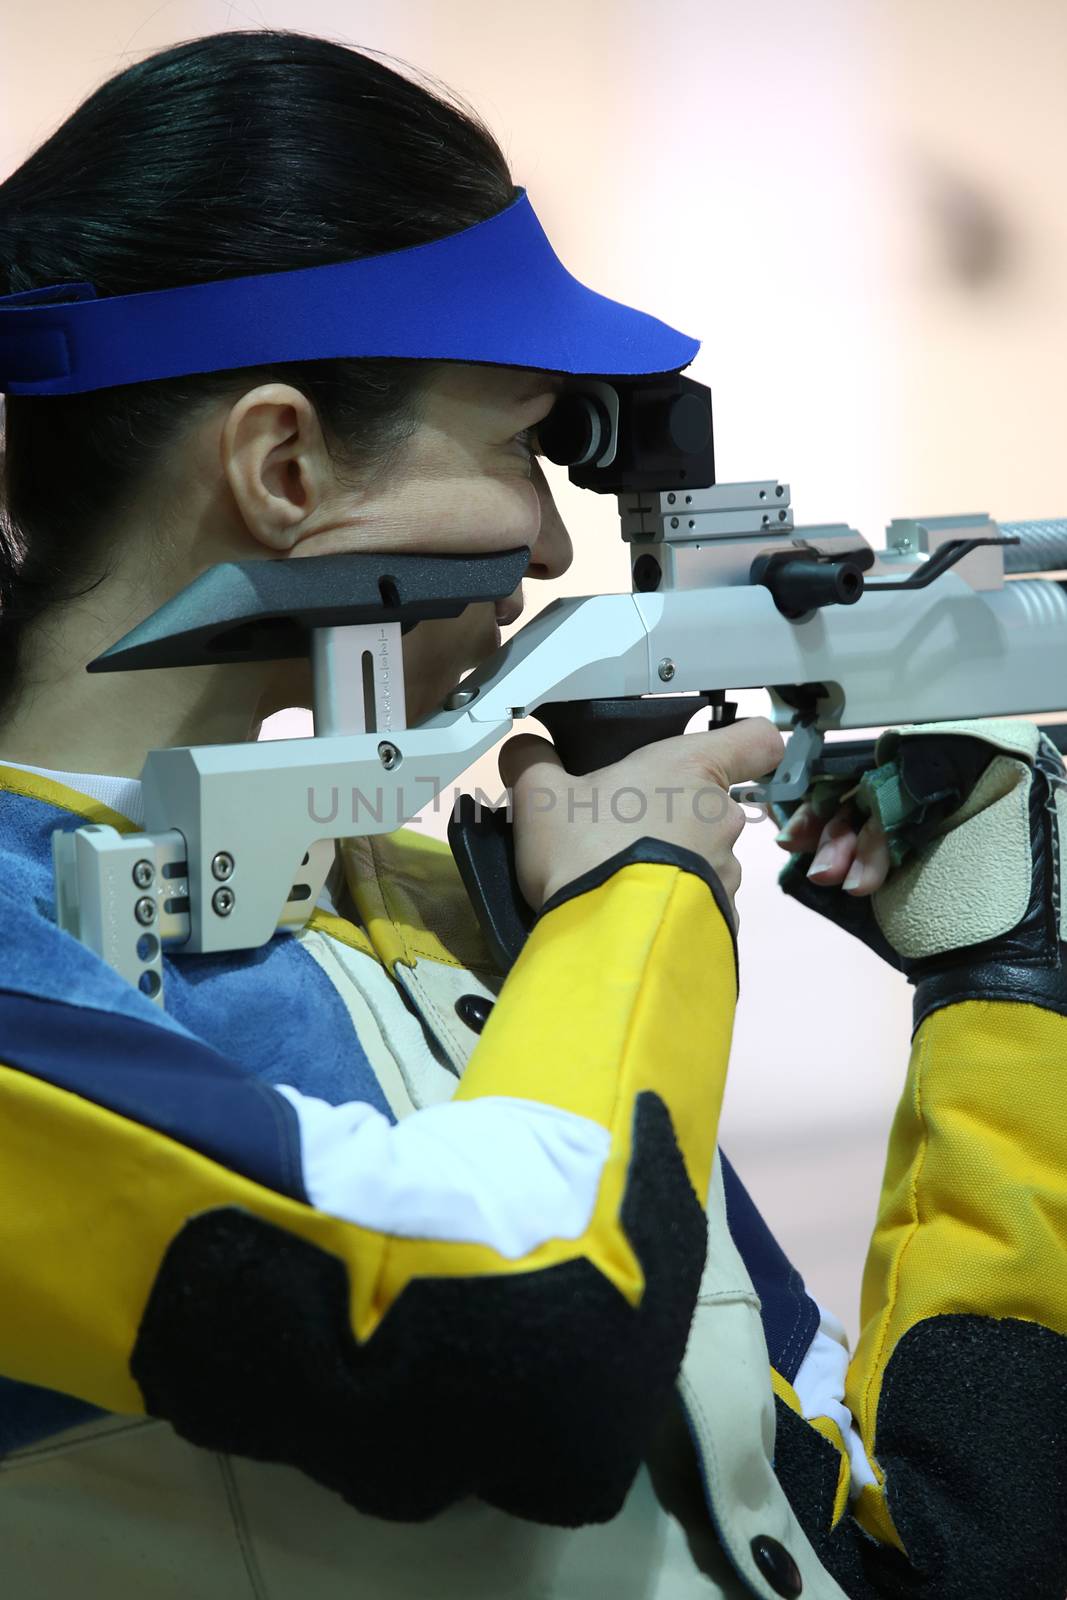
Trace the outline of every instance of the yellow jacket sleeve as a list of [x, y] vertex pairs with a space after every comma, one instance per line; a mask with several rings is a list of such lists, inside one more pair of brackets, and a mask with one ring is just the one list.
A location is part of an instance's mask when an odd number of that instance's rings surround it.
[[[891, 1133], [879, 1208], [863, 1280], [861, 1337], [849, 1370], [846, 1395], [870, 1469], [850, 1515], [840, 1494], [840, 1456], [799, 1419], [786, 1415], [780, 1454], [820, 1555], [849, 1595], [920, 1600], [1062, 1600], [1067, 1590], [1067, 1043], [1067, 809], [1063, 762], [1051, 742], [1024, 724], [991, 722], [913, 730], [908, 794], [968, 796], [875, 908], [831, 890], [803, 887], [807, 857], [794, 857], [780, 880], [788, 892], [845, 925], [906, 972], [915, 987], [913, 1040], [905, 1083]], [[984, 747], [985, 767], [976, 785], [973, 765]]]
[[565, 1129], [599, 1128], [604, 1157], [582, 1226], [510, 1253], [477, 1239], [368, 1226], [316, 1206], [306, 1140], [290, 1102], [199, 1042], [130, 1018], [23, 998], [19, 1027], [34, 1046], [8, 1049], [0, 1074], [3, 1132], [0, 1369], [8, 1376], [73, 1394], [111, 1409], [163, 1416], [196, 1444], [294, 1464], [375, 1516], [423, 1518], [468, 1493], [535, 1520], [575, 1523], [614, 1516], [627, 1492], [681, 1363], [705, 1254], [704, 1211], [736, 995], [736, 951], [726, 895], [700, 859], [646, 840], [547, 906], [503, 990], [451, 1112], [496, 1100], [552, 1110]]
[[928, 1013], [915, 1035], [905, 1087], [893, 1125], [878, 1215], [863, 1281], [861, 1339], [850, 1369], [847, 1395], [880, 1482], [860, 1498], [859, 1519], [927, 1568], [930, 1594], [1059, 1596], [1067, 1583], [1067, 1148], [1067, 1017], [1033, 1004], [971, 1000]]

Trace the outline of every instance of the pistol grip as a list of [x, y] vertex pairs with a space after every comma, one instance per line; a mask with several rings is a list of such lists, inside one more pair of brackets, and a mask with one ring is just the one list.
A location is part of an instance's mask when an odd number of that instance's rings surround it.
[[513, 834], [506, 808], [494, 809], [478, 805], [472, 796], [462, 794], [448, 824], [448, 841], [465, 887], [477, 915], [493, 961], [506, 974], [518, 956], [537, 915], [521, 894], [516, 873]]
[[[506, 809], [479, 807], [470, 795], [461, 795], [448, 825], [448, 841], [494, 962], [506, 974], [517, 958], [538, 914], [522, 896], [517, 879], [512, 828]], [[681, 734], [691, 717], [723, 696], [706, 694], [559, 702], [543, 705], [532, 714], [548, 729], [567, 771], [577, 776], [607, 766], [649, 743]], [[723, 722], [731, 720], [734, 707], [726, 701]]]

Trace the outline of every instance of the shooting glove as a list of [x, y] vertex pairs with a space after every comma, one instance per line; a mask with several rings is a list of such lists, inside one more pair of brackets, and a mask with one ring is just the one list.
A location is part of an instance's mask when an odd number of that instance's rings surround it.
[[1067, 778], [1062, 758], [1051, 741], [1030, 722], [992, 719], [889, 730], [877, 741], [875, 768], [851, 786], [821, 782], [809, 797], [821, 817], [849, 803], [860, 817], [877, 816], [886, 835], [893, 867], [885, 884], [871, 896], [857, 899], [836, 886], [816, 885], [805, 877], [813, 855], [793, 855], [778, 878], [783, 891], [853, 933], [906, 975], [916, 987], [914, 1027], [933, 1011], [966, 998], [1028, 1001], [1067, 1016], [1067, 980], [1062, 959], [1067, 920], [1061, 889], [1067, 833]]

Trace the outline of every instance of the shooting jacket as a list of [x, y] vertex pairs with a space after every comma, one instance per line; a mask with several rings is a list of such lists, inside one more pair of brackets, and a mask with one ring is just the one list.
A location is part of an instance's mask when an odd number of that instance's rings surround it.
[[736, 950], [722, 886], [698, 858], [649, 840], [567, 887], [545, 909], [506, 984], [491, 966], [447, 850], [413, 831], [346, 843], [309, 926], [253, 952], [167, 957], [165, 1013], [53, 923], [50, 832], [96, 820], [130, 831], [138, 824], [77, 786], [11, 766], [0, 768], [0, 1285], [0, 1531], [5, 1597], [256, 1600], [693, 1600], [707, 1596], [1061, 1598], [1065, 1339], [1063, 1140], [1067, 1019], [1026, 1004], [968, 1002], [933, 1014], [915, 1037], [864, 1286], [864, 1333], [852, 1362], [715, 1146], [737, 988]]

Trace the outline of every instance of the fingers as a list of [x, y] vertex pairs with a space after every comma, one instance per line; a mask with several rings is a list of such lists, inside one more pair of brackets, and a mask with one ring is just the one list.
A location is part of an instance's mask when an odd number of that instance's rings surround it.
[[736, 843], [747, 826], [748, 819], [741, 805], [727, 797], [726, 804], [725, 818], [732, 827], [731, 845]]
[[890, 858], [884, 834], [874, 818], [868, 819], [857, 834], [852, 815], [848, 808], [842, 808], [826, 824], [818, 839], [815, 854], [807, 875], [815, 883], [821, 885], [840, 885], [849, 893], [859, 896], [871, 894], [883, 884], [890, 870]]
[[847, 874], [852, 862], [857, 840], [857, 834], [852, 822], [850, 811], [846, 807], [838, 810], [825, 825], [818, 840], [814, 858], [806, 875], [817, 884], [840, 884]]
[[767, 718], [746, 718], [730, 725], [700, 734], [685, 735], [686, 744], [710, 780], [725, 790], [738, 783], [758, 779], [776, 770], [784, 754], [785, 744], [781, 734]]
[[[777, 769], [785, 748], [781, 734], [768, 719], [757, 717], [743, 720], [727, 727], [656, 742], [647, 748], [649, 763], [660, 766], [667, 746], [677, 745], [711, 782], [728, 791], [733, 784], [763, 777]], [[502, 782], [509, 787], [542, 762], [548, 762], [556, 773], [564, 769], [556, 749], [548, 740], [532, 734], [520, 734], [507, 741], [499, 752], [498, 765]]]
[[551, 782], [553, 776], [563, 770], [562, 762], [554, 746], [549, 740], [534, 734], [523, 733], [515, 736], [504, 743], [498, 754], [498, 768], [501, 780], [506, 789], [513, 790], [521, 779], [530, 773], [537, 774], [539, 768], [541, 782]]
[[740, 888], [742, 880], [742, 867], [735, 857], [731, 856], [727, 862], [718, 870], [718, 875], [731, 899], [735, 898]]
[[824, 824], [818, 817], [810, 803], [804, 802], [796, 810], [776, 837], [775, 842], [792, 853], [804, 854], [816, 852]]
[[842, 886], [849, 892], [858, 896], [869, 895], [882, 885], [889, 873], [891, 862], [885, 836], [875, 819], [871, 818], [866, 822], [858, 835], [852, 867]]

